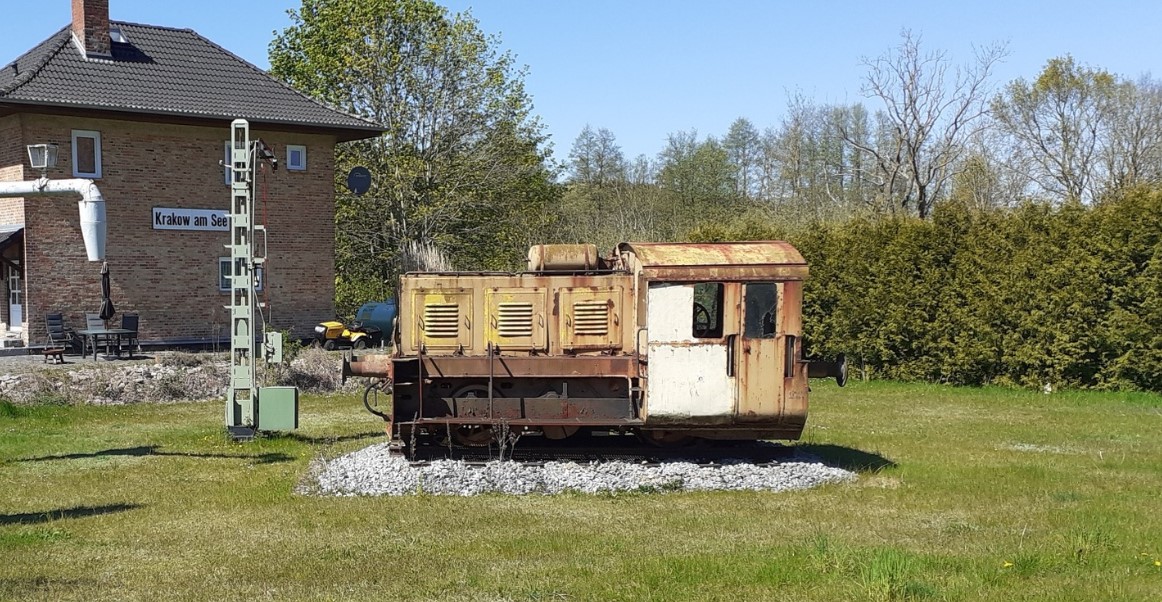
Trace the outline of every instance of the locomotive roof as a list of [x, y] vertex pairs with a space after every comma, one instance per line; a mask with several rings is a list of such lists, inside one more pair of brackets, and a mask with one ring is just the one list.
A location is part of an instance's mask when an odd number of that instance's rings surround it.
[[789, 243], [782, 241], [752, 241], [721, 243], [620, 243], [617, 254], [632, 253], [637, 261], [630, 266], [644, 275], [647, 280], [684, 281], [763, 280], [804, 280], [808, 274], [808, 267], [802, 255]]

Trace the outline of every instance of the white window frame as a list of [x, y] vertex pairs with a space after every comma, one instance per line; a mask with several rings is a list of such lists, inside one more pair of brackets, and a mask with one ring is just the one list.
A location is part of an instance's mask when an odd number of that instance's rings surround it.
[[[307, 171], [307, 145], [292, 145], [288, 144], [286, 147], [286, 167], [288, 171]], [[298, 164], [292, 162], [291, 158], [294, 151], [299, 151], [301, 160]]]
[[[227, 256], [218, 257], [218, 288], [219, 292], [230, 292], [232, 289], [229, 282], [230, 273], [224, 270], [229, 270], [232, 258]], [[256, 265], [254, 269], [256, 276], [257, 283], [255, 290], [259, 292], [263, 291], [264, 287], [264, 266], [260, 265]], [[226, 278], [226, 286], [223, 288], [223, 279]]]
[[[81, 130], [72, 130], [72, 140], [71, 153], [73, 172], [73, 176], [79, 178], [100, 179], [102, 176], [102, 166], [101, 135], [99, 131]], [[94, 165], [95, 171], [91, 173], [87, 173], [79, 171], [78, 152], [78, 138], [92, 138], [94, 141]]]
[[224, 171], [224, 182], [226, 186], [230, 186], [232, 183], [232, 163], [233, 159], [232, 152], [232, 143], [229, 139], [224, 142], [224, 158], [222, 163]]

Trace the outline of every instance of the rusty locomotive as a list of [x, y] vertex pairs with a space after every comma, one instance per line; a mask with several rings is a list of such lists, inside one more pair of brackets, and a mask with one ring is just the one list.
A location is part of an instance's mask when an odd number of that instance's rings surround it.
[[405, 447], [421, 440], [480, 447], [512, 431], [563, 440], [583, 431], [592, 434], [633, 433], [652, 443], [675, 444], [696, 438], [720, 440], [797, 439], [806, 425], [808, 377], [833, 376], [842, 384], [846, 377], [845, 362], [810, 362], [803, 359], [801, 311], [803, 284], [809, 269], [800, 253], [786, 242], [766, 241], [704, 244], [621, 243], [608, 258], [599, 256], [595, 245], [537, 245], [530, 249], [528, 271], [517, 273], [409, 273], [400, 278], [399, 311], [391, 355], [365, 355], [344, 360], [344, 375], [373, 377], [369, 391], [392, 389], [390, 411], [367, 408], [382, 417], [395, 444]]

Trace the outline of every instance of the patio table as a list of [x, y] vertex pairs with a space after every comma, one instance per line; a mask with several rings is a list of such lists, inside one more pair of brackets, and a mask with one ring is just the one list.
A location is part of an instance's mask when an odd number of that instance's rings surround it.
[[[102, 328], [98, 329], [82, 329], [74, 331], [82, 337], [82, 358], [87, 354], [87, 345], [93, 346], [93, 357], [96, 362], [97, 356], [98, 341], [100, 337], [104, 337], [106, 341], [106, 354], [108, 355], [109, 340], [115, 336], [117, 340], [117, 355], [119, 356], [122, 337], [131, 338], [136, 335], [136, 331], [119, 328]], [[130, 359], [132, 359], [132, 348], [128, 350]]]

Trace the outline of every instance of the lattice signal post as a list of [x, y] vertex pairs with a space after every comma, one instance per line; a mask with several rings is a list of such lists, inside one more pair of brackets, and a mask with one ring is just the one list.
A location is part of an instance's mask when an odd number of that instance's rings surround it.
[[[240, 119], [231, 123], [231, 176], [230, 243], [226, 245], [231, 257], [229, 276], [231, 303], [227, 308], [230, 312], [231, 343], [229, 385], [226, 410], [227, 431], [236, 439], [252, 439], [259, 430], [291, 430], [298, 427], [298, 390], [293, 387], [258, 387], [256, 377], [256, 309], [262, 310], [265, 305], [257, 301], [255, 275], [266, 262], [266, 226], [254, 224], [255, 172], [263, 161], [270, 162], [272, 169], [278, 169], [275, 155], [259, 140], [251, 140], [248, 121]], [[263, 350], [266, 361], [281, 361], [282, 342], [281, 333], [267, 333], [264, 337]], [[263, 234], [262, 255], [256, 255], [255, 233]]]

